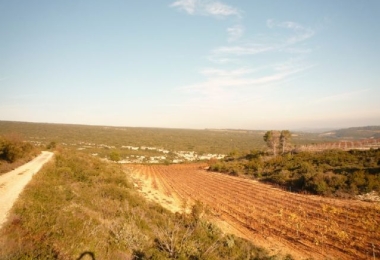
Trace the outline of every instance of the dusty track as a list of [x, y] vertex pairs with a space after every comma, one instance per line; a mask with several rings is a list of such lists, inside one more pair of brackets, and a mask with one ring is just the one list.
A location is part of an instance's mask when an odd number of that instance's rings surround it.
[[[135, 165], [127, 167], [135, 179], [145, 180], [145, 186], [150, 183], [152, 190], [156, 190], [158, 194], [164, 194], [169, 198], [173, 198], [172, 203], [180, 203], [177, 201], [199, 200], [206, 204], [213, 213], [215, 218], [227, 221], [242, 236], [251, 240], [255, 243], [281, 253], [292, 253], [297, 259], [311, 257], [317, 259], [375, 259], [380, 259], [380, 205], [357, 201], [331, 199], [291, 193], [254, 181], [206, 171], [202, 169], [202, 165], [192, 165], [150, 166]], [[160, 204], [166, 204], [161, 200]]]
[[33, 175], [39, 171], [44, 164], [52, 158], [53, 153], [44, 151], [41, 155], [38, 156], [31, 161], [25, 164], [10, 172], [4, 174], [0, 176], [0, 229], [2, 225], [6, 220], [9, 211], [18, 197], [21, 192], [31, 179]]

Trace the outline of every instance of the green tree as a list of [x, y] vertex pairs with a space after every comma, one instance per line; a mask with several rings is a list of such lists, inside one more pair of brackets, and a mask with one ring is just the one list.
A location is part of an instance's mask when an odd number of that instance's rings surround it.
[[284, 154], [287, 147], [288, 145], [289, 147], [291, 136], [291, 132], [288, 130], [282, 130], [280, 134], [280, 146], [282, 149], [282, 154]]
[[116, 162], [120, 161], [121, 157], [120, 159], [120, 154], [116, 151], [112, 151], [110, 154], [110, 160], [111, 160], [115, 162]]
[[274, 155], [276, 156], [277, 154], [277, 149], [279, 145], [280, 141], [280, 133], [279, 131], [271, 130], [266, 132], [263, 138], [264, 140], [267, 144], [270, 149], [272, 149]]
[[55, 141], [51, 141], [47, 146], [46, 148], [50, 150], [51, 149], [55, 149], [57, 144]]

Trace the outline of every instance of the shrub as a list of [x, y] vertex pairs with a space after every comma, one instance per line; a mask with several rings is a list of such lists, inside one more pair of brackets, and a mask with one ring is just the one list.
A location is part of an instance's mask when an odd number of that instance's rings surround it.
[[120, 161], [120, 154], [118, 152], [114, 151], [112, 151], [109, 156], [112, 161], [116, 162]]
[[0, 136], [0, 173], [3, 173], [13, 169], [25, 163], [30, 160], [36, 155], [38, 154], [39, 150], [31, 144], [22, 140], [20, 136], [14, 135], [9, 135], [5, 136]]

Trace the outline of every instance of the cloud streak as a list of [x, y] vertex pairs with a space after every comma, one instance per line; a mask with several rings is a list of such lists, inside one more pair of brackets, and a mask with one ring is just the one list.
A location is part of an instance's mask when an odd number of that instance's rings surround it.
[[224, 109], [228, 107], [230, 112], [235, 110], [240, 112], [242, 107], [250, 107], [254, 104], [266, 104], [267, 98], [273, 96], [274, 86], [288, 79], [306, 69], [306, 68], [299, 67], [283, 71], [276, 71], [274, 70], [266, 75], [259, 74], [259, 71], [265, 68], [254, 69], [246, 68], [242, 68], [230, 70], [224, 70], [209, 68], [203, 70], [200, 72], [208, 78], [205, 81], [182, 87], [179, 90], [187, 94], [189, 98], [179, 105], [183, 107], [192, 107], [201, 109], [203, 112], [211, 111], [215, 111], [215, 109]]
[[257, 69], [241, 68], [236, 69], [232, 70], [227, 70], [212, 68], [207, 68], [200, 71], [201, 74], [206, 76], [213, 77], [211, 76], [218, 77], [233, 77], [240, 76], [253, 73], [253, 72], [257, 71]]
[[275, 49], [275, 47], [273, 46], [267, 46], [259, 44], [248, 44], [248, 45], [241, 46], [243, 45], [237, 46], [226, 46], [217, 48], [212, 51], [212, 54], [217, 55], [234, 55], [238, 56], [247, 55], [252, 55], [270, 51]]
[[269, 29], [281, 28], [288, 29], [293, 31], [295, 35], [292, 36], [286, 39], [285, 42], [286, 43], [291, 45], [292, 44], [306, 40], [310, 38], [315, 34], [314, 30], [305, 27], [297, 23], [290, 21], [280, 22], [276, 22], [272, 19], [268, 19], [267, 21], [267, 25]]
[[244, 29], [242, 25], [235, 25], [235, 26], [227, 28], [228, 38], [228, 42], [233, 42], [238, 40], [242, 37], [244, 33]]
[[[312, 51], [310, 48], [297, 48], [296, 44], [307, 40], [314, 36], [315, 32], [311, 29], [294, 22], [289, 21], [276, 23], [274, 20], [268, 19], [266, 23], [267, 27], [272, 30], [285, 29], [285, 33], [282, 31], [285, 36], [277, 36], [278, 32], [274, 33], [275, 37], [271, 37], [253, 41], [244, 44], [236, 45], [232, 45], [218, 47], [211, 51], [211, 56], [210, 60], [214, 60], [217, 61], [230, 56], [238, 56], [255, 55], [267, 52], [273, 52], [277, 51], [286, 52], [292, 54], [306, 54]], [[240, 38], [245, 30], [239, 30], [239, 26], [226, 29], [230, 36], [228, 40], [230, 43]], [[288, 32], [288, 31], [290, 31], [290, 36]]]
[[358, 95], [359, 94], [370, 91], [372, 89], [368, 88], [367, 89], [363, 89], [349, 92], [342, 93], [334, 95], [326, 96], [318, 99], [314, 101], [316, 103], [320, 103], [337, 101], [349, 99], [354, 97]]
[[286, 64], [282, 66], [278, 64], [272, 68], [272, 72], [268, 75], [258, 76], [253, 75], [260, 69], [254, 69], [242, 68], [231, 70], [223, 70], [210, 68], [202, 70], [201, 73], [202, 74], [209, 77], [206, 81], [182, 87], [182, 89], [190, 92], [209, 93], [210, 88], [213, 90], [227, 88], [232, 88], [236, 89], [240, 87], [249, 87], [262, 86], [271, 83], [277, 82], [285, 79], [292, 75], [299, 73], [310, 68], [310, 65], [294, 65]]
[[201, 15], [206, 16], [221, 17], [236, 16], [241, 17], [241, 12], [237, 9], [233, 7], [218, 1], [206, 0], [179, 0], [174, 2], [169, 6], [184, 11], [190, 15]]

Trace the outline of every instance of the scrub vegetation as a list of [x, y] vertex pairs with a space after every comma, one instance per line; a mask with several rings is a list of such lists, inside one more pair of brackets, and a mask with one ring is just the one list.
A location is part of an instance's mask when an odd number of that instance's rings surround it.
[[294, 191], [306, 191], [314, 194], [347, 196], [376, 191], [380, 192], [380, 149], [372, 149], [365, 151], [353, 150], [349, 151], [333, 150], [328, 150], [320, 152], [302, 152], [294, 154], [289, 153], [273, 156], [261, 151], [255, 150], [245, 154], [233, 154], [220, 161], [211, 162], [210, 170], [221, 172], [233, 175], [240, 175], [245, 176], [279, 185], [287, 189]]
[[0, 174], [11, 170], [25, 163], [30, 160], [34, 157], [39, 153], [39, 149], [30, 143], [22, 141], [24, 140], [20, 136], [12, 134], [2, 136], [0, 134]]
[[[289, 130], [277, 131], [266, 131], [263, 138], [271, 152], [265, 152], [261, 150], [253, 150], [249, 153], [232, 153], [227, 157], [220, 161], [210, 162], [210, 170], [220, 172], [227, 173], [231, 175], [245, 175], [263, 181], [272, 183], [293, 191], [306, 191], [314, 194], [325, 195], [336, 195], [345, 197], [372, 192], [373, 191], [380, 192], [380, 149], [376, 139], [368, 139], [371, 140], [376, 140], [376, 144], [368, 150], [351, 150], [327, 149], [316, 152], [302, 151], [298, 149], [294, 149], [294, 145], [291, 145], [291, 134]], [[280, 154], [277, 153], [278, 150], [282, 150]]]

